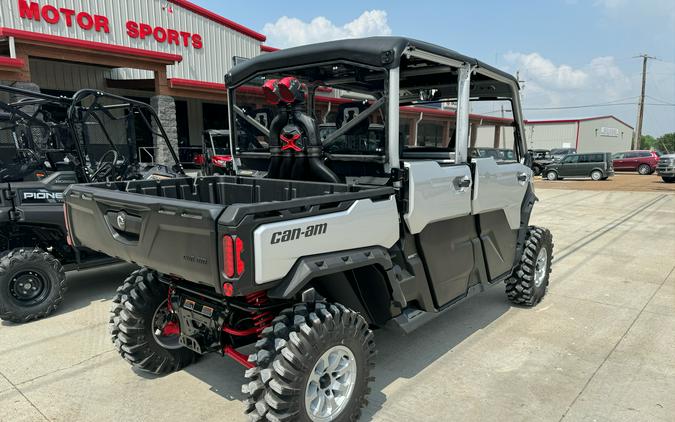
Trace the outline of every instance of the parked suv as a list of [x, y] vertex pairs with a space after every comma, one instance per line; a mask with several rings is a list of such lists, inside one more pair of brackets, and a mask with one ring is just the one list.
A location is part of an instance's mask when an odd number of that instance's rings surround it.
[[583, 153], [579, 154], [570, 154], [561, 159], [559, 162], [553, 163], [547, 166], [542, 174], [543, 177], [549, 180], [563, 179], [565, 177], [589, 177], [594, 180], [605, 180], [610, 176], [614, 175], [614, 171], [610, 153]]
[[675, 154], [668, 154], [660, 157], [657, 168], [657, 174], [662, 178], [664, 182], [669, 183], [675, 182]]
[[648, 175], [653, 173], [656, 169], [659, 159], [657, 152], [645, 150], [634, 150], [624, 152], [616, 153], [612, 156], [614, 169], [618, 171], [636, 171], [642, 175]]
[[[267, 127], [252, 124], [244, 130], [264, 138], [270, 151], [249, 153], [244, 147], [232, 150], [235, 175], [73, 186], [65, 195], [70, 241], [146, 267], [133, 273], [116, 292], [110, 317], [112, 340], [122, 357], [138, 369], [163, 374], [180, 369], [207, 352], [230, 356], [246, 367], [245, 407], [251, 421], [356, 421], [367, 401], [376, 351], [372, 328], [389, 326], [407, 334], [490, 286], [505, 285], [507, 298], [522, 306], [535, 306], [547, 291], [553, 248], [550, 231], [528, 224], [535, 201], [531, 169], [520, 161], [525, 150], [517, 79], [506, 73], [448, 49], [405, 38], [375, 37], [328, 42], [286, 49], [253, 58], [232, 68], [226, 78], [231, 127], [245, 119], [240, 98], [262, 79], [264, 98], [280, 111]], [[458, 134], [451, 145], [412, 151], [399, 143], [399, 108], [438, 91], [438, 100], [458, 103]], [[470, 99], [504, 99], [511, 102], [515, 114], [514, 162], [468, 157]], [[336, 130], [321, 140], [316, 119], [314, 88], [323, 84], [336, 90], [355, 91], [373, 99], [362, 105], [343, 103], [335, 114]], [[343, 137], [366, 132], [370, 126], [385, 123], [382, 151], [370, 144], [342, 142]], [[248, 166], [267, 162], [267, 171], [252, 174]], [[254, 349], [248, 357], [236, 349], [248, 345]], [[240, 132], [232, 131], [233, 144], [239, 145]]]

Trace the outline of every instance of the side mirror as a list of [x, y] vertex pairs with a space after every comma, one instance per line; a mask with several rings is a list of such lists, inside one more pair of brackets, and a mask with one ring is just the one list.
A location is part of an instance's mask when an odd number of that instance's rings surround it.
[[533, 163], [533, 156], [531, 152], [529, 151], [525, 153], [524, 158], [524, 163], [526, 166], [531, 168]]

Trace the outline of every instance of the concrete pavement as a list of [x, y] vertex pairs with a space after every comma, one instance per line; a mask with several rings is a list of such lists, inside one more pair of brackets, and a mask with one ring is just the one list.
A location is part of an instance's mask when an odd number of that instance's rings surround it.
[[[408, 337], [385, 331], [375, 332], [379, 353], [370, 403], [363, 420], [384, 421], [506, 420], [511, 421], [660, 421], [675, 420], [675, 295], [675, 195], [655, 193], [601, 192], [537, 189], [541, 201], [534, 210], [533, 223], [551, 228], [554, 235], [556, 258], [548, 297], [535, 309], [510, 307], [500, 286], [461, 305]], [[158, 378], [134, 372], [114, 351], [107, 333], [109, 301], [117, 285], [132, 268], [124, 264], [109, 268], [69, 274], [70, 290], [63, 307], [51, 318], [24, 325], [0, 324], [0, 421], [114, 421], [180, 419], [224, 421], [243, 421], [240, 387], [244, 372], [235, 362], [212, 355], [181, 372]]]

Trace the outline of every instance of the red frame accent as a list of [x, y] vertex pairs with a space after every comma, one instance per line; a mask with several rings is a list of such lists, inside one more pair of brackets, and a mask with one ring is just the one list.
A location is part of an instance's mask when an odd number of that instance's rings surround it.
[[281, 151], [288, 150], [286, 149], [291, 149], [300, 153], [303, 149], [294, 143], [301, 137], [301, 134], [297, 133], [290, 137], [290, 138], [284, 135], [285, 134], [280, 134], [280, 140], [281, 140], [286, 144], [282, 146]]
[[243, 330], [238, 330], [230, 328], [226, 326], [223, 326], [223, 332], [224, 332], [231, 335], [244, 337], [256, 334], [260, 332], [261, 330], [257, 327], [256, 326]]
[[24, 60], [18, 58], [4, 57], [0, 57], [0, 67], [8, 67], [15, 68], [19, 69], [24, 67], [25, 63]]
[[113, 54], [125, 56], [132, 56], [135, 58], [142, 58], [173, 63], [183, 61], [183, 56], [176, 54], [172, 54], [149, 50], [122, 46], [106, 43], [80, 40], [72, 38], [51, 35], [3, 27], [0, 27], [0, 36], [13, 37], [24, 40], [79, 48], [92, 50], [101, 53]]
[[266, 41], [266, 36], [217, 14], [186, 0], [168, 0], [168, 2], [175, 4], [198, 15], [218, 23], [229, 28], [262, 42]]
[[250, 369], [256, 366], [253, 363], [248, 361], [248, 357], [245, 355], [239, 352], [230, 345], [226, 345], [223, 350], [224, 355], [226, 355], [230, 357], [243, 366]]
[[176, 335], [180, 334], [180, 327], [177, 323], [173, 321], [170, 321], [166, 323], [162, 329], [162, 334], [163, 336]]

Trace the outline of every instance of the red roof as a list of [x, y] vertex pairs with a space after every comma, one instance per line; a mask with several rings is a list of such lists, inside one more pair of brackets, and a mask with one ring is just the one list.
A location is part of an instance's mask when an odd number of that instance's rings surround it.
[[236, 31], [262, 42], [266, 41], [266, 36], [244, 26], [219, 15], [193, 3], [187, 0], [168, 0], [168, 1], [194, 13], [211, 20]]
[[525, 124], [545, 124], [568, 123], [576, 123], [584, 121], [588, 121], [609, 118], [613, 119], [627, 126], [632, 129], [634, 129], [632, 126], [612, 115], [606, 115], [602, 116], [597, 116], [581, 118], [559, 119], [550, 119], [528, 120], [524, 120]]

